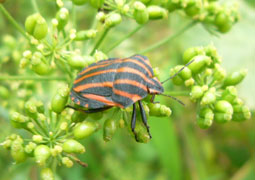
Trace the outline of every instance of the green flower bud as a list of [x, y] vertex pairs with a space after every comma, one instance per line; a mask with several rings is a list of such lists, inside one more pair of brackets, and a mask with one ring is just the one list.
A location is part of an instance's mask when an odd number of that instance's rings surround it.
[[164, 105], [162, 105], [158, 103], [149, 103], [148, 105], [150, 112], [149, 110], [149, 115], [151, 116], [164, 117], [168, 117], [170, 116], [172, 112], [170, 108]]
[[238, 121], [238, 122], [250, 119], [251, 117], [251, 113], [248, 106], [240, 105], [234, 105], [233, 108], [234, 109], [233, 118], [232, 120], [234, 121]]
[[25, 108], [26, 114], [30, 117], [35, 119], [36, 117], [37, 119], [38, 111], [37, 113], [37, 108], [33, 100], [30, 100], [25, 103]]
[[6, 149], [10, 149], [12, 144], [12, 140], [8, 139], [5, 140], [5, 141], [0, 144], [2, 146]]
[[90, 0], [72, 0], [72, 2], [76, 5], [82, 5], [88, 2]]
[[63, 150], [63, 148], [61, 146], [57, 145], [56, 144], [52, 150], [51, 148], [51, 154], [54, 158], [55, 157], [60, 154]]
[[68, 58], [68, 62], [71, 67], [76, 68], [78, 69], [83, 68], [87, 66], [87, 63], [84, 57], [78, 54], [73, 54], [69, 57], [71, 58]]
[[27, 32], [37, 39], [40, 40], [46, 37], [46, 36], [48, 32], [48, 27], [46, 22], [44, 18], [38, 13], [28, 16], [25, 22], [25, 27]]
[[193, 58], [194, 61], [190, 64], [188, 68], [192, 71], [192, 73], [196, 74], [200, 72], [208, 65], [210, 65], [211, 61], [211, 58], [207, 56], [203, 55], [198, 55], [194, 57]]
[[76, 122], [75, 123], [83, 121], [88, 117], [88, 114], [83, 113], [78, 111], [75, 111], [72, 116], [71, 118], [72, 122]]
[[23, 140], [19, 138], [15, 139], [12, 143], [11, 148], [11, 154], [16, 163], [20, 163], [25, 161], [27, 157], [25, 152], [24, 149], [23, 144]]
[[101, 51], [96, 51], [94, 55], [95, 61], [103, 60], [108, 59], [108, 56]]
[[39, 145], [35, 148], [34, 152], [34, 156], [37, 163], [42, 166], [43, 165], [45, 164], [47, 160], [50, 156], [51, 155], [50, 148], [48, 146], [44, 145]]
[[223, 81], [226, 76], [226, 72], [224, 68], [222, 68], [219, 64], [215, 64], [215, 70], [213, 76], [214, 79], [218, 81]]
[[149, 19], [153, 19], [152, 20], [167, 18], [168, 16], [168, 11], [165, 9], [159, 6], [153, 5], [152, 5], [147, 8], [149, 15]]
[[204, 129], [208, 128], [212, 125], [214, 117], [214, 115], [213, 111], [209, 108], [204, 108], [200, 110], [199, 115], [197, 119], [197, 122], [200, 128]]
[[224, 86], [228, 86], [235, 85], [239, 84], [245, 77], [247, 75], [247, 71], [246, 69], [242, 69], [242, 70], [236, 72], [230, 73], [232, 74], [227, 75], [226, 79], [224, 81]]
[[227, 101], [223, 100], [221, 100], [216, 102], [214, 108], [215, 106], [215, 121], [220, 123], [224, 123], [230, 121], [232, 119], [233, 109], [232, 105]]
[[77, 141], [72, 139], [68, 139], [70, 140], [65, 141], [62, 146], [64, 152], [69, 153], [84, 153], [85, 151], [85, 147]]
[[32, 70], [36, 73], [40, 75], [45, 75], [49, 73], [50, 72], [50, 68], [49, 65], [48, 65], [45, 63], [43, 58], [44, 58], [42, 54], [39, 52], [35, 52], [32, 58], [31, 65], [32, 63]]
[[168, 1], [164, 4], [164, 6], [170, 13], [177, 9], [181, 8], [181, 7], [180, 3], [170, 0]]
[[26, 125], [28, 121], [29, 123], [29, 118], [18, 113], [19, 112], [13, 112], [15, 113], [11, 113], [11, 122], [12, 126], [19, 129], [20, 128], [26, 128]]
[[215, 19], [215, 24], [218, 28], [220, 32], [224, 33], [228, 32], [231, 28], [233, 24], [232, 20], [230, 15], [225, 13], [226, 12], [222, 12], [218, 13], [218, 14]]
[[28, 142], [30, 143], [26, 145], [24, 150], [26, 150], [24, 151], [28, 154], [31, 154], [34, 150], [36, 148], [36, 144], [32, 142]]
[[56, 20], [57, 18], [58, 23], [57, 27], [59, 31], [63, 29], [64, 29], [64, 28], [68, 22], [69, 17], [69, 13], [67, 9], [66, 8], [62, 8], [57, 12], [56, 16]]
[[149, 18], [149, 14], [145, 5], [142, 3], [138, 1], [137, 0], [134, 4], [134, 10], [133, 14], [134, 18], [138, 24], [146, 24], [144, 23], [148, 22]]
[[[175, 85], [182, 85], [184, 82], [184, 80], [178, 75], [173, 78], [172, 79], [172, 80]], [[170, 76], [171, 76], [175, 75], [178, 71], [178, 69], [176, 68], [172, 68], [170, 71]]]
[[99, 9], [100, 8], [103, 6], [105, 0], [89, 0], [91, 5], [95, 8]]
[[229, 86], [223, 91], [222, 95], [222, 99], [227, 101], [232, 104], [233, 102], [237, 97], [237, 91], [235, 87], [233, 86]]
[[98, 30], [91, 29], [90, 30], [86, 30], [80, 31], [76, 33], [76, 36], [74, 40], [79, 41], [81, 41], [91, 39], [96, 37], [97, 31]]
[[189, 2], [186, 8], [184, 9], [187, 15], [192, 17], [199, 14], [201, 10], [202, 6], [202, 1], [200, 0], [192, 0], [194, 1], [189, 1]]
[[40, 173], [40, 176], [41, 180], [54, 180], [55, 178], [54, 179], [54, 174], [50, 168], [43, 168]]
[[195, 101], [196, 100], [202, 97], [204, 93], [203, 88], [200, 86], [193, 86], [191, 90], [190, 96], [191, 100]]
[[104, 141], [108, 142], [109, 141], [111, 140], [116, 131], [117, 127], [115, 119], [111, 119], [113, 118], [105, 120], [104, 125], [103, 137]]
[[154, 77], [158, 77], [156, 78], [160, 79], [159, 75], [160, 77], [160, 69], [158, 67], [154, 67], [156, 68], [153, 68]]
[[68, 87], [64, 87], [60, 89], [59, 89], [53, 98], [52, 97], [51, 103], [51, 107], [53, 111], [57, 113], [61, 113], [63, 111], [68, 100], [69, 94], [69, 89]]
[[63, 157], [62, 160], [62, 162], [66, 167], [71, 168], [73, 165], [73, 161], [71, 160], [69, 160], [71, 159], [67, 157]]
[[206, 92], [202, 98], [200, 104], [203, 106], [211, 104], [215, 102], [216, 101], [216, 97], [215, 90], [214, 88], [210, 88], [212, 89], [208, 89], [210, 90]]
[[97, 20], [103, 23], [105, 20], [106, 16], [104, 12], [101, 11], [97, 13], [96, 18]]
[[147, 132], [146, 128], [139, 122], [137, 122], [136, 125], [136, 130], [138, 142], [143, 143], [148, 143], [150, 141], [150, 137], [148, 133]]
[[19, 66], [21, 67], [19, 68], [23, 68], [27, 67], [27, 66], [29, 63], [29, 59], [25, 58], [21, 58]]
[[41, 143], [43, 139], [44, 138], [40, 135], [33, 135], [32, 137], [33, 141], [37, 143]]
[[192, 78], [188, 79], [184, 82], [184, 83], [186, 87], [189, 87], [194, 85], [195, 84], [195, 80]]
[[198, 55], [203, 55], [205, 54], [203, 48], [201, 47], [191, 47], [193, 48], [189, 48], [184, 52], [183, 57], [183, 62], [186, 64], [193, 59], [193, 57], [197, 56]]
[[121, 23], [122, 19], [121, 15], [117, 13], [111, 13], [107, 15], [105, 21], [105, 25], [108, 29], [109, 28], [113, 27]]
[[81, 139], [85, 138], [89, 136], [93, 133], [99, 129], [99, 124], [95, 122], [94, 122], [85, 121], [81, 123], [76, 126], [73, 130], [73, 134], [76, 139]]

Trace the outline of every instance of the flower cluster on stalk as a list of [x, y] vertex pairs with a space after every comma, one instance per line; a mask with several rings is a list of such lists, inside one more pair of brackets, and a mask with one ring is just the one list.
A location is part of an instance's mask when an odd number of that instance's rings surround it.
[[245, 77], [248, 71], [244, 69], [231, 73], [226, 73], [225, 69], [221, 65], [221, 58], [218, 53], [216, 49], [213, 45], [210, 45], [205, 47], [193, 47], [186, 50], [183, 55], [183, 61], [185, 64], [191, 61], [193, 62], [186, 67], [182, 65], [178, 65], [170, 70], [170, 75], [172, 76], [177, 73], [180, 69], [184, 67], [184, 68], [177, 76], [173, 77], [172, 81], [175, 85], [179, 86], [184, 85], [190, 89], [190, 99], [194, 102], [196, 102], [198, 111], [197, 114], [197, 121], [198, 125], [202, 128], [207, 128], [211, 126], [214, 121], [220, 123], [225, 123], [231, 121], [243, 121], [250, 118], [251, 116], [250, 110], [238, 96], [236, 87]]

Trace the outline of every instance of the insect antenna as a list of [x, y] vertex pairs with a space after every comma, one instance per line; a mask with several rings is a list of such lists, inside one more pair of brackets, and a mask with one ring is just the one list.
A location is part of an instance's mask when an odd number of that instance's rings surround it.
[[160, 83], [163, 84], [169, 80], [177, 76], [182, 70], [193, 62], [195, 61], [193, 60], [192, 60], [186, 64], [176, 73], [172, 76], [165, 80]]
[[186, 105], [179, 99], [173, 96], [164, 94], [158, 94], [160, 95], [171, 98], [179, 103], [184, 106]]

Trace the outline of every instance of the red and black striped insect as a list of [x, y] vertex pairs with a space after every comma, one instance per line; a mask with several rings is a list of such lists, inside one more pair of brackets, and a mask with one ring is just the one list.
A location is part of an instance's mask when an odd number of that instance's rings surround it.
[[[147, 129], [148, 133], [151, 137], [144, 108], [141, 101], [144, 98], [149, 94], [153, 95], [151, 101], [154, 102], [155, 95], [164, 93], [164, 89], [161, 82], [155, 77], [150, 63], [147, 57], [140, 55], [135, 55], [124, 59], [114, 58], [99, 61], [83, 69], [78, 75], [74, 82], [70, 95], [73, 102], [78, 105], [87, 108], [87, 110], [81, 110], [86, 113], [93, 113], [103, 111], [115, 106], [123, 108], [133, 105], [133, 110], [131, 124], [132, 131], [137, 139], [135, 131], [136, 117], [136, 107], [135, 103], [138, 102], [141, 114], [142, 120]], [[70, 106], [66, 106], [78, 110], [78, 109]]]

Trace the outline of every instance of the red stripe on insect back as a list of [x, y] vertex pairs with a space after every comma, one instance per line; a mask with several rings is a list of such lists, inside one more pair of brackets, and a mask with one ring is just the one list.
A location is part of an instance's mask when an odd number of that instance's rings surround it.
[[155, 85], [155, 83], [146, 76], [146, 75], [139, 71], [138, 70], [127, 67], [125, 67], [117, 69], [117, 73], [122, 73], [123, 72], [136, 74], [143, 78], [145, 81], [153, 85]]
[[113, 82], [100, 82], [98, 83], [92, 83], [80, 85], [74, 88], [73, 89], [77, 92], [83, 91], [83, 90], [96, 87], [108, 87], [112, 88], [113, 86]]
[[74, 84], [78, 83], [83, 80], [90, 77], [106, 73], [116, 72], [119, 73], [127, 72], [125, 73], [132, 73], [138, 75], [144, 79], [146, 81], [152, 84], [153, 85], [155, 85], [155, 83], [151, 80], [146, 77], [146, 75], [135, 69], [133, 69], [128, 67], [124, 67], [122, 68], [116, 69], [112, 69], [104, 70], [100, 71], [85, 75], [74, 81]]
[[133, 56], [141, 59], [142, 59], [147, 65], [151, 67], [151, 65], [148, 59], [146, 59], [139, 55], [138, 55]]
[[[132, 59], [115, 59], [117, 60], [113, 60], [106, 62], [98, 64], [100, 65], [93, 66], [89, 68], [86, 69], [80, 73], [80, 75], [85, 74], [85, 73], [90, 71], [91, 70], [104, 67], [117, 63], [124, 62], [131, 62], [136, 64], [142, 68], [147, 72], [150, 77], [152, 77], [152, 74], [146, 66], [140, 62], [136, 60]], [[149, 66], [151, 67], [150, 64]]]
[[119, 79], [115, 81], [114, 80], [114, 84], [126, 84], [130, 85], [135, 86], [144, 90], [145, 91], [147, 91], [147, 87], [141, 83], [138, 82], [133, 80], [125, 79]]
[[106, 98], [105, 97], [93, 94], [83, 94], [82, 96], [86, 98], [98, 101], [104, 103], [109, 106], [117, 106], [123, 108], [124, 108], [122, 105], [109, 100]]
[[116, 94], [130, 99], [134, 101], [132, 102], [135, 102], [141, 99], [142, 99], [142, 97], [136, 94], [131, 94], [124, 91], [119, 90], [117, 89], [113, 89], [113, 92]]

